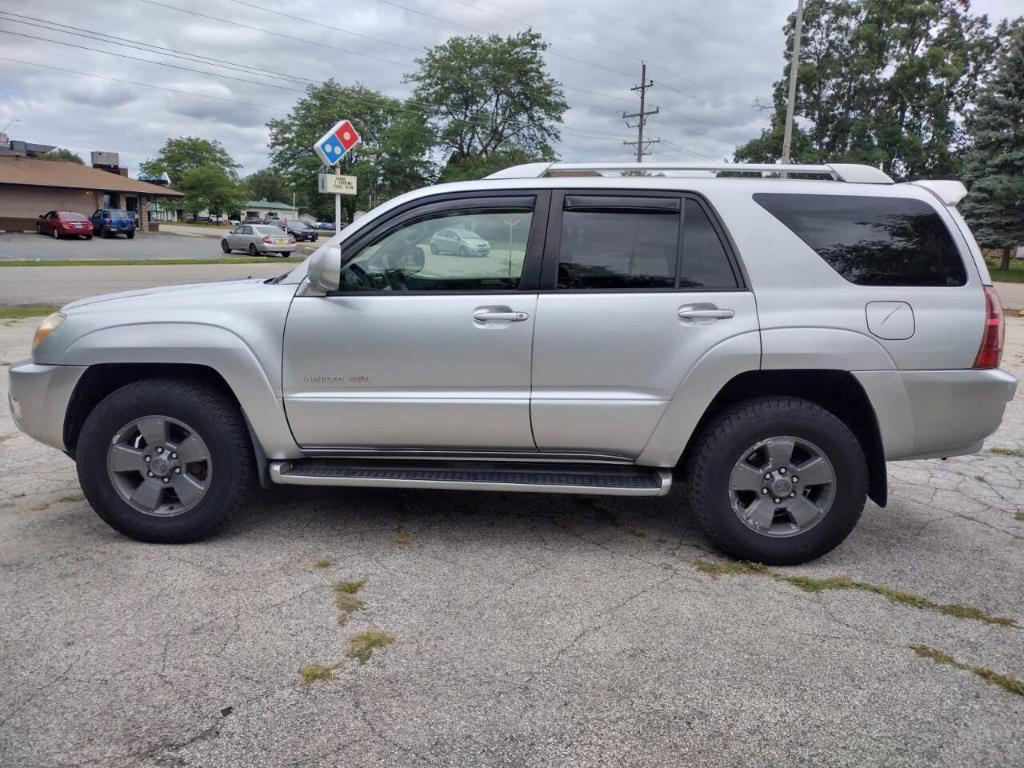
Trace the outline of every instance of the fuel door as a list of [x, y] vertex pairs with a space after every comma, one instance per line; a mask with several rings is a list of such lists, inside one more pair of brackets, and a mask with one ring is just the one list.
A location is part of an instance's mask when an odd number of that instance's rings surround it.
[[866, 304], [866, 320], [869, 331], [874, 335], [882, 339], [891, 340], [903, 340], [911, 338], [915, 331], [915, 318], [911, 305], [905, 302], [897, 301], [877, 301]]

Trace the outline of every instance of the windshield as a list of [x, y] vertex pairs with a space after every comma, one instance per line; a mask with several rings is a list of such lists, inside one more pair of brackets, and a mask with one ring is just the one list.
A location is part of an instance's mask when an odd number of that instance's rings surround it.
[[284, 235], [285, 233], [281, 228], [274, 226], [258, 226], [254, 228], [257, 232], [262, 234], [279, 235]]
[[62, 211], [58, 213], [58, 217], [62, 219], [73, 221], [84, 221], [88, 218], [81, 213], [75, 212]]

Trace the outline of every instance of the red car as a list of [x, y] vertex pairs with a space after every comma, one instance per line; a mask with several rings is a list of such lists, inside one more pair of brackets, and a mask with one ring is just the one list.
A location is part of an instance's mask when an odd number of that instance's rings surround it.
[[40, 216], [36, 224], [36, 232], [40, 234], [50, 234], [56, 239], [65, 236], [83, 236], [88, 240], [93, 238], [93, 226], [89, 218], [79, 212], [61, 211], [51, 211]]

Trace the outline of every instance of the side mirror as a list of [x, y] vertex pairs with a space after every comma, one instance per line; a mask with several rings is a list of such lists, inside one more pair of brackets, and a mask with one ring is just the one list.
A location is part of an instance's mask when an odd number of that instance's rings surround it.
[[339, 244], [330, 243], [321, 248], [311, 256], [307, 272], [307, 276], [311, 286], [320, 291], [327, 293], [338, 289], [340, 285], [341, 257], [341, 249]]

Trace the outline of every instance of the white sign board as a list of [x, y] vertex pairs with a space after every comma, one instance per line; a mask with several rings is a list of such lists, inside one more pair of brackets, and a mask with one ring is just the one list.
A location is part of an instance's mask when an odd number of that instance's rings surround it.
[[348, 176], [326, 173], [321, 173], [318, 175], [319, 189], [319, 193], [325, 193], [345, 195], [357, 195], [357, 177], [353, 176]]

